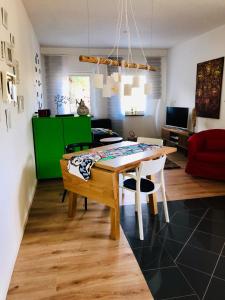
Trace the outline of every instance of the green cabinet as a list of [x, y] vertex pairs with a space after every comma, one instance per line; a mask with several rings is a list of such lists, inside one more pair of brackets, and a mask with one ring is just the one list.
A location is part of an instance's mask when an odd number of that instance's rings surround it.
[[61, 177], [61, 171], [59, 162], [62, 157], [66, 145], [71, 143], [88, 142], [92, 142], [91, 128], [91, 124], [90, 117], [83, 116], [85, 117], [43, 117], [39, 118], [34, 116], [32, 120], [33, 128], [34, 145], [36, 164], [36, 170], [37, 178], [40, 179], [54, 178]]

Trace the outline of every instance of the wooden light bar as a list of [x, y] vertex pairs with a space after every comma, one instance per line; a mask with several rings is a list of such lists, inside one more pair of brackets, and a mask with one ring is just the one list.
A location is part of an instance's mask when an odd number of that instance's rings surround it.
[[157, 71], [157, 68], [153, 66], [149, 65], [140, 64], [134, 63], [129, 63], [126, 61], [120, 61], [116, 59], [113, 59], [102, 57], [84, 56], [83, 55], [79, 56], [79, 61], [82, 62], [86, 62], [91, 63], [108, 65], [115, 66], [120, 66], [126, 68], [133, 68], [137, 69], [153, 71]]

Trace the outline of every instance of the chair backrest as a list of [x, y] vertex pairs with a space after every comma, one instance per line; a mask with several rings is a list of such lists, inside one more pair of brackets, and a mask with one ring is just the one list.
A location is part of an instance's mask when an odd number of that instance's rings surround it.
[[138, 169], [139, 176], [144, 177], [145, 177], [148, 175], [153, 175], [163, 170], [165, 163], [166, 159], [166, 155], [164, 155], [156, 159], [147, 161], [142, 161], [139, 166]]
[[163, 146], [163, 140], [161, 139], [154, 138], [142, 137], [138, 137], [137, 140], [138, 143], [152, 144], [155, 145]]
[[87, 143], [88, 142], [84, 143], [75, 143], [66, 145], [65, 149], [65, 153], [72, 153], [77, 151], [81, 151], [83, 150], [92, 148], [92, 143]]

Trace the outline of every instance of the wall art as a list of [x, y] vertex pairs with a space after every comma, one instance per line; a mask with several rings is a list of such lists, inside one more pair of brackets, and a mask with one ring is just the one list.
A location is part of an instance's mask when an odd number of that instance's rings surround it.
[[15, 47], [15, 38], [13, 34], [11, 32], [10, 35], [10, 43], [12, 47]]
[[16, 60], [14, 60], [13, 63], [13, 73], [16, 77], [16, 84], [19, 84], [20, 83], [20, 79], [19, 66], [19, 62]]
[[223, 74], [224, 62], [224, 57], [216, 59], [197, 64], [196, 92], [195, 101], [196, 114], [198, 117], [211, 118], [219, 119], [220, 115], [220, 107], [222, 87]]
[[3, 74], [0, 70], [0, 103], [3, 99]]
[[3, 101], [12, 102], [17, 102], [16, 89], [16, 76], [14, 74], [8, 73], [2, 73], [3, 77]]
[[2, 6], [1, 11], [2, 24], [7, 30], [8, 28], [8, 14], [5, 8], [4, 9]]
[[3, 41], [1, 41], [1, 45], [0, 46], [1, 46], [0, 53], [0, 58], [1, 60], [5, 60], [6, 53], [5, 50], [5, 42]]
[[24, 97], [23, 96], [19, 96], [18, 95], [17, 100], [18, 113], [20, 113], [24, 112]]
[[12, 46], [8, 43], [7, 42], [5, 47], [6, 57], [6, 61], [7, 65], [12, 66], [13, 64], [13, 50]]

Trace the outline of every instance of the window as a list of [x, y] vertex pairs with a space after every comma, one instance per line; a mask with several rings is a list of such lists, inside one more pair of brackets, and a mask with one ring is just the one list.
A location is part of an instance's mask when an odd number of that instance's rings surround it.
[[[146, 104], [146, 96], [144, 93], [144, 85], [146, 82], [146, 78], [144, 75], [140, 75], [142, 76], [139, 76], [140, 80], [140, 87], [138, 88], [132, 88], [132, 95], [130, 96], [124, 96], [123, 92], [124, 92], [122, 88], [121, 92], [121, 109], [123, 114], [126, 115], [144, 115], [145, 108]], [[133, 76], [131, 75], [123, 75], [122, 78], [122, 86], [124, 86], [124, 84], [132, 84], [132, 80]]]
[[76, 102], [76, 100], [80, 101], [81, 99], [84, 100], [85, 104], [89, 109], [89, 111], [91, 111], [90, 98], [91, 91], [89, 90], [91, 89], [90, 84], [90, 76], [88, 75], [81, 75], [77, 74], [79, 75], [70, 75], [69, 78], [69, 97], [70, 97], [72, 101], [70, 101], [70, 107], [65, 107], [66, 112], [76, 112], [77, 107]]

